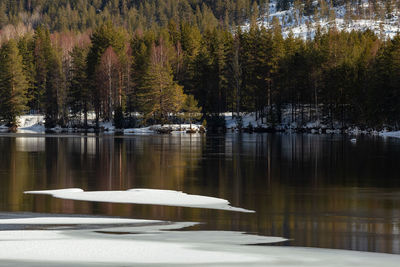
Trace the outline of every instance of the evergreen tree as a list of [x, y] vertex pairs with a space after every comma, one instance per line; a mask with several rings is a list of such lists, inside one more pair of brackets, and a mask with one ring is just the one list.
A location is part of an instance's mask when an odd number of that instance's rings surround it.
[[55, 50], [51, 50], [50, 53], [47, 64], [48, 69], [46, 74], [45, 101], [45, 126], [48, 128], [55, 127], [58, 123], [62, 122], [60, 116], [60, 112], [62, 108], [62, 86], [64, 77], [63, 76], [61, 66], [61, 61]]
[[199, 119], [201, 116], [201, 109], [198, 105], [198, 101], [195, 99], [193, 95], [185, 95], [185, 99], [182, 106], [182, 111], [183, 111], [185, 115], [185, 119], [189, 121], [191, 130], [192, 126], [193, 119]]
[[41, 27], [36, 29], [34, 40], [34, 52], [35, 62], [34, 60], [35, 67], [34, 90], [30, 94], [30, 104], [32, 108], [38, 112], [42, 112], [44, 109], [44, 105], [45, 105], [43, 97], [46, 91], [47, 75], [48, 69], [48, 64], [52, 48], [50, 38], [50, 34], [49, 30]]
[[75, 46], [71, 52], [72, 64], [71, 63], [70, 75], [71, 79], [70, 79], [68, 95], [68, 100], [72, 115], [75, 116], [83, 111], [84, 119], [84, 126], [87, 127], [87, 115], [89, 110], [90, 100], [90, 95], [86, 71], [87, 70], [86, 61], [87, 53], [88, 49], [83, 47]]
[[9, 42], [3, 45], [0, 51], [0, 103], [0, 116], [14, 131], [18, 125], [17, 117], [25, 112], [27, 108], [26, 106], [27, 102], [26, 93], [27, 93], [28, 83], [24, 74], [22, 61], [22, 57], [19, 53], [16, 42], [14, 40], [10, 40]]
[[35, 78], [36, 74], [35, 63], [35, 53], [34, 55], [35, 44], [34, 39], [30, 35], [26, 35], [18, 40], [18, 48], [21, 55], [22, 59], [24, 74], [28, 83], [27, 95], [28, 101], [28, 105], [31, 110], [36, 110], [35, 101]]
[[153, 45], [148, 69], [143, 78], [143, 83], [138, 93], [139, 102], [141, 105], [141, 109], [144, 114], [146, 119], [152, 118], [162, 123], [162, 124], [167, 122], [169, 118], [169, 114], [178, 112], [180, 109], [184, 99], [183, 88], [173, 81], [172, 71], [168, 61], [166, 47], [161, 39], [158, 46]]

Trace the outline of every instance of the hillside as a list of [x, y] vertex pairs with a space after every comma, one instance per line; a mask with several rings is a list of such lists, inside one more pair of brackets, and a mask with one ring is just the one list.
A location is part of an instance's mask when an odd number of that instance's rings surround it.
[[[318, 28], [321, 32], [325, 32], [330, 28], [335, 28], [339, 30], [352, 31], [363, 31], [370, 30], [378, 36], [392, 38], [399, 32], [400, 27], [399, 14], [400, 10], [399, 7], [400, 1], [373, 1], [369, 0], [349, 1], [328, 1], [323, 0], [315, 1], [282, 1], [272, 0], [266, 7], [260, 7], [261, 13], [257, 20], [258, 25], [262, 26], [269, 27], [273, 24], [274, 19], [278, 19], [282, 27], [284, 37], [291, 35], [305, 39], [314, 37]], [[249, 28], [250, 21], [244, 25]], [[289, 2], [285, 5], [281, 3]]]
[[396, 0], [385, 1], [367, 0], [320, 0], [316, 1], [284, 0], [140, 0], [62, 0], [58, 1], [46, 0], [18, 0], [12, 1], [0, 0], [0, 38], [8, 40], [10, 35], [20, 34], [31, 31], [39, 26], [45, 26], [53, 32], [60, 31], [78, 31], [82, 32], [94, 29], [97, 25], [110, 20], [116, 25], [122, 26], [131, 33], [139, 29], [154, 29], [167, 26], [169, 21], [173, 20], [177, 22], [185, 21], [196, 26], [203, 31], [216, 26], [222, 26], [232, 30], [238, 25], [249, 27], [252, 21], [257, 21], [259, 25], [270, 27], [274, 19], [278, 19], [282, 27], [284, 36], [292, 35], [305, 39], [313, 37], [318, 27], [323, 31], [335, 26], [338, 30], [372, 30], [375, 34], [392, 38], [399, 31], [399, 9], [400, 1]]

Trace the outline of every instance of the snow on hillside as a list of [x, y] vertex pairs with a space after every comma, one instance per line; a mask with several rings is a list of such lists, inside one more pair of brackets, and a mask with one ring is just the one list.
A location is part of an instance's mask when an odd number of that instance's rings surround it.
[[[327, 31], [330, 28], [335, 28], [339, 30], [345, 30], [349, 32], [353, 30], [360, 31], [364, 31], [368, 29], [372, 31], [379, 36], [389, 38], [393, 38], [396, 34], [400, 32], [400, 21], [399, 10], [395, 9], [389, 14], [386, 14], [386, 18], [382, 20], [378, 14], [368, 15], [369, 6], [367, 0], [362, 0], [360, 11], [362, 12], [357, 19], [354, 15], [346, 15], [346, 7], [345, 5], [334, 7], [333, 9], [336, 19], [329, 19], [329, 15], [321, 15], [321, 9], [318, 5], [318, 1], [313, 1], [318, 11], [317, 13], [319, 18], [314, 15], [305, 16], [300, 14], [294, 7], [292, 4], [288, 10], [277, 10], [277, 0], [271, 0], [269, 6], [269, 12], [263, 15], [258, 21], [259, 26], [271, 27], [274, 18], [278, 18], [282, 27], [282, 33], [285, 38], [291, 34], [295, 37], [299, 37], [305, 40], [313, 38], [318, 28], [323, 32]], [[249, 24], [247, 24], [243, 27], [248, 30]], [[353, 8], [352, 11], [356, 12]], [[382, 9], [384, 4], [382, 3]]]

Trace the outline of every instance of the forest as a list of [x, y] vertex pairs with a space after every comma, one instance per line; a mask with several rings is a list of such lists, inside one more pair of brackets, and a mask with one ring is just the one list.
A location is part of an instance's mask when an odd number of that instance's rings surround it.
[[[88, 114], [94, 112], [97, 126], [100, 121], [113, 121], [117, 128], [130, 127], [156, 123], [187, 122], [206, 120], [208, 125], [223, 124], [222, 112], [233, 112], [239, 119], [242, 113], [253, 112], [264, 123], [277, 126], [282, 120], [282, 110], [291, 110], [291, 119], [306, 124], [306, 117], [329, 124], [339, 121], [345, 127], [352, 125], [377, 128], [389, 126], [397, 128], [400, 121], [400, 35], [390, 40], [383, 38], [370, 31], [340, 31], [333, 27], [327, 31], [318, 31], [313, 39], [302, 39], [291, 36], [283, 38], [280, 23], [276, 18], [268, 28], [257, 25], [257, 19], [268, 1], [201, 1], [197, 0], [175, 1], [128, 1], [124, 0], [106, 1], [71, 0], [67, 1], [26, 0], [22, 1], [0, 1], [1, 46], [0, 51], [0, 118], [11, 127], [17, 127], [17, 116], [28, 113], [45, 114], [46, 127], [63, 126], [88, 127]], [[250, 25], [248, 29], [237, 26], [247, 21]], [[278, 1], [283, 8], [286, 1]]]

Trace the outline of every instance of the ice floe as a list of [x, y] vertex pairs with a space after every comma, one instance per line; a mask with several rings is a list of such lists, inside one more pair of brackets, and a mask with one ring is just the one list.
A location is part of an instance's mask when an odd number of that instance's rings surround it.
[[[239, 266], [361, 266], [398, 266], [400, 256], [387, 254], [327, 249], [280, 246], [279, 242], [287, 240], [280, 237], [260, 236], [241, 232], [229, 231], [195, 231], [191, 230], [181, 231], [176, 230], [196, 224], [189, 222], [169, 222], [103, 217], [48, 215], [21, 214], [5, 214], [0, 222], [8, 224], [16, 224], [25, 223], [30, 224], [39, 223], [50, 224], [68, 222], [95, 224], [124, 222], [133, 223], [129, 226], [107, 225], [106, 228], [62, 230], [0, 230], [0, 266], [139, 266]], [[275, 243], [279, 246], [254, 246], [247, 244], [268, 244]]]
[[131, 224], [154, 223], [162, 221], [150, 220], [129, 219], [117, 218], [107, 218], [85, 217], [34, 217], [30, 218], [20, 218], [4, 219], [0, 219], [0, 225], [9, 224], [17, 224], [34, 225], [38, 224], [43, 225], [47, 224], [52, 225], [63, 224], [61, 225], [74, 224]]
[[31, 191], [26, 191], [25, 194], [40, 194], [51, 195], [54, 197], [64, 199], [86, 201], [120, 203], [141, 204], [161, 205], [183, 207], [200, 208], [224, 210], [235, 211], [240, 212], [253, 213], [254, 211], [236, 207], [229, 206], [229, 201], [219, 198], [197, 195], [193, 195], [171, 190], [149, 189], [131, 189], [124, 191], [87, 191], [77, 188], [70, 188], [68, 189], [49, 190]]
[[119, 266], [131, 265], [162, 266], [173, 266], [177, 265], [194, 266], [289, 266], [398, 266], [400, 255], [395, 255], [326, 249], [289, 247], [285, 246], [245, 246], [245, 244], [264, 243], [273, 243], [285, 240], [283, 238], [271, 237], [265, 237], [229, 231], [183, 231], [149, 232], [126, 234], [112, 234], [99, 231], [83, 230], [59, 230], [55, 231], [38, 230], [34, 231], [0, 231], [0, 265], [15, 266], [45, 266], [54, 265], [69, 266], [96, 265]]

